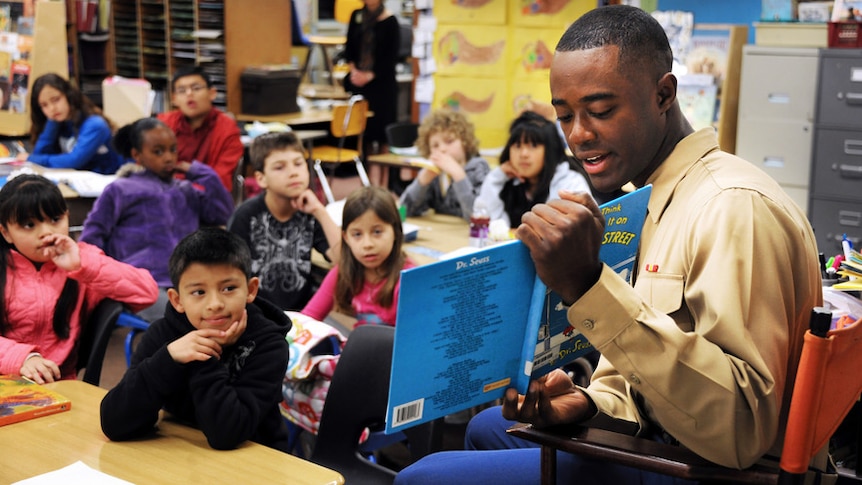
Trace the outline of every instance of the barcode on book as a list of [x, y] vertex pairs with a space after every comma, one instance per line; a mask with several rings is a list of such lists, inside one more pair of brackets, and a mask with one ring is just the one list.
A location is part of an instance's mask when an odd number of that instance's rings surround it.
[[423, 414], [424, 398], [398, 406], [393, 409], [394, 416], [391, 426], [393, 428], [421, 419]]

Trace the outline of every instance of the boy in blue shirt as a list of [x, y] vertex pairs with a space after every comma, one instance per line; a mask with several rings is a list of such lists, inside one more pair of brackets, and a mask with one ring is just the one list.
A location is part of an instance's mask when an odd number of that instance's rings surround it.
[[282, 400], [281, 387], [289, 355], [285, 337], [292, 323], [281, 310], [263, 299], [256, 299], [259, 279], [251, 276], [248, 248], [240, 238], [222, 229], [205, 227], [184, 238], [172, 254], [169, 264], [173, 286], [168, 292], [171, 305], [166, 308], [164, 318], [153, 323], [143, 336], [132, 358], [132, 363], [119, 384], [106, 395], [101, 404], [101, 423], [103, 431], [110, 440], [120, 441], [146, 437], [156, 430], [160, 410], [164, 409], [176, 418], [200, 428], [214, 449], [233, 449], [248, 439], [288, 453], [286, 428], [277, 404]]

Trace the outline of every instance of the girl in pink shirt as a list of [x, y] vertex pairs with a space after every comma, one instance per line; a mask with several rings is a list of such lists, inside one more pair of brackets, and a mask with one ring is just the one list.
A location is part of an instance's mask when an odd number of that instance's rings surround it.
[[339, 264], [331, 269], [324, 279], [320, 287], [301, 313], [321, 321], [335, 308], [339, 312], [356, 317], [356, 325], [375, 324], [395, 325], [401, 270], [415, 266], [402, 251], [403, 232], [398, 210], [391, 194], [385, 189], [378, 187], [362, 187], [349, 195], [344, 206], [342, 220], [342, 246]]
[[126, 304], [134, 311], [149, 306], [157, 299], [158, 287], [149, 272], [112, 259], [95, 246], [76, 242], [68, 236], [69, 224], [67, 205], [57, 186], [40, 175], [19, 175], [5, 184], [0, 192], [0, 331], [0, 374], [22, 375], [39, 383], [76, 378], [77, 349], [83, 322], [102, 299], [111, 298]]

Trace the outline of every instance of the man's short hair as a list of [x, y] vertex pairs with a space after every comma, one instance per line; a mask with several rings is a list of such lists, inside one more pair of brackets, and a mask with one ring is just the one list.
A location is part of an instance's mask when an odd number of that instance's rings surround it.
[[212, 88], [212, 82], [210, 76], [201, 67], [196, 65], [197, 66], [189, 66], [178, 69], [171, 80], [171, 91], [175, 90], [175, 85], [178, 80], [184, 77], [193, 76], [200, 76], [204, 81], [207, 88]]
[[303, 147], [297, 136], [292, 132], [273, 132], [263, 134], [254, 138], [249, 148], [249, 157], [254, 170], [263, 173], [265, 160], [273, 151], [280, 150], [294, 150], [300, 153], [304, 153]]
[[239, 236], [222, 228], [209, 227], [201, 228], [182, 239], [174, 250], [169, 260], [169, 270], [171, 282], [174, 288], [178, 288], [181, 276], [191, 264], [198, 263], [205, 265], [227, 265], [237, 268], [245, 274], [247, 279], [251, 278], [251, 258], [249, 249], [246, 242]]
[[650, 14], [639, 8], [625, 5], [615, 5], [592, 9], [572, 23], [562, 36], [556, 47], [557, 52], [567, 52], [616, 45], [619, 49], [619, 61], [621, 69], [648, 69], [658, 78], [672, 70], [673, 54], [664, 29]]

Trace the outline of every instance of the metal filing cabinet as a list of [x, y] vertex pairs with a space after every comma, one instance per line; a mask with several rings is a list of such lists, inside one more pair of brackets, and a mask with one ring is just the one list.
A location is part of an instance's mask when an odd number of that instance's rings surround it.
[[808, 202], [817, 77], [818, 49], [745, 45], [743, 51], [737, 132], [736, 154], [759, 167], [775, 179], [803, 210], [807, 210]]
[[814, 229], [820, 251], [828, 255], [842, 253], [841, 240], [845, 232], [857, 248], [862, 240], [862, 49], [820, 49], [819, 77], [811, 178], [809, 216]]

